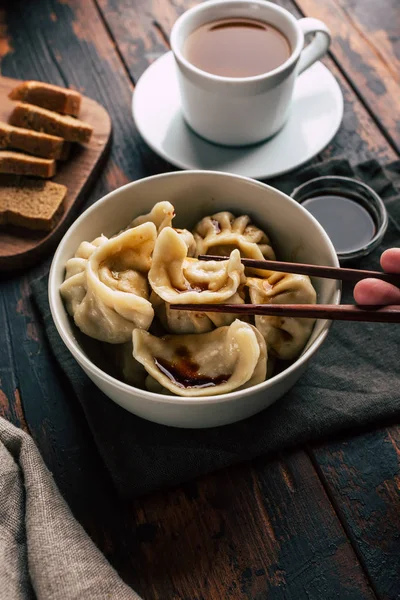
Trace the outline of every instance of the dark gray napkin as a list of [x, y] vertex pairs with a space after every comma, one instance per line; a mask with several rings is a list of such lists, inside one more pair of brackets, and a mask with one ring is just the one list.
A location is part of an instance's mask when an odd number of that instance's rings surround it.
[[[169, 485], [184, 482], [205, 473], [248, 459], [301, 443], [313, 441], [334, 433], [358, 426], [375, 423], [381, 419], [400, 415], [400, 378], [399, 355], [400, 326], [383, 324], [353, 323], [334, 323], [325, 343], [311, 363], [306, 373], [286, 396], [258, 415], [236, 424], [205, 430], [171, 428], [149, 422], [127, 412], [105, 397], [85, 375], [62, 342], [52, 322], [47, 297], [47, 277], [33, 284], [34, 295], [42, 316], [53, 352], [70, 381], [83, 408], [97, 446], [121, 496], [127, 498]], [[379, 256], [384, 249], [393, 246], [400, 246], [400, 198], [395, 186], [400, 186], [400, 160], [382, 169], [374, 159], [353, 169], [346, 160], [333, 160], [277, 180], [273, 183], [288, 194], [302, 182], [317, 176], [333, 174], [359, 178], [375, 189], [384, 200], [390, 216], [389, 226], [381, 247], [358, 263], [359, 268], [379, 269]], [[352, 303], [352, 287], [345, 287], [342, 303]]]
[[72, 515], [68, 507], [62, 498], [33, 441], [28, 435], [0, 417], [0, 599], [6, 600], [75, 600], [83, 598], [101, 600], [140, 600], [139, 596], [123, 582]]

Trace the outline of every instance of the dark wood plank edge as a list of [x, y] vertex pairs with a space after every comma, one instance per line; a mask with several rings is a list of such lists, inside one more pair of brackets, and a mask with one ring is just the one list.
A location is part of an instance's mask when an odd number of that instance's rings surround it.
[[[307, 16], [318, 17], [330, 24], [332, 19], [334, 39], [330, 52], [333, 61], [352, 87], [359, 99], [368, 111], [373, 121], [385, 137], [392, 148], [398, 152], [400, 151], [400, 131], [396, 122], [395, 115], [399, 113], [396, 104], [400, 89], [398, 83], [392, 75], [396, 67], [389, 69], [384, 57], [378, 52], [372, 36], [368, 37], [366, 33], [359, 26], [350, 4], [347, 10], [339, 0], [328, 0], [324, 3], [313, 0], [294, 0], [297, 9]], [[368, 15], [368, 0], [364, 0], [364, 14]], [[377, 71], [379, 66], [382, 72]], [[363, 49], [365, 54], [360, 53]]]

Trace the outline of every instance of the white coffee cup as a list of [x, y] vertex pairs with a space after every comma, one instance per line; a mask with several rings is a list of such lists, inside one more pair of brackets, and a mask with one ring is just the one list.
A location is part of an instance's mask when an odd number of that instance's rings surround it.
[[[183, 115], [187, 123], [197, 134], [214, 143], [231, 146], [255, 144], [272, 136], [283, 127], [289, 115], [293, 89], [296, 77], [320, 58], [327, 52], [331, 40], [329, 29], [322, 21], [311, 18], [303, 18], [298, 20], [286, 10], [270, 2], [262, 0], [209, 0], [184, 13], [174, 24], [171, 34], [171, 47], [176, 61], [181, 97]], [[206, 72], [192, 65], [183, 54], [183, 46], [190, 33], [202, 25], [216, 20], [233, 17], [248, 18], [264, 21], [272, 25], [282, 32], [289, 41], [292, 51], [287, 61], [273, 70], [261, 75], [241, 78], [223, 77]], [[309, 34], [315, 34], [311, 42], [305, 47], [305, 37]]]

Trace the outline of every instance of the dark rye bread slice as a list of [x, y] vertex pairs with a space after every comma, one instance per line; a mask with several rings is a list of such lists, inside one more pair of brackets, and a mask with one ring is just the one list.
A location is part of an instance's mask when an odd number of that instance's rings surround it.
[[13, 89], [9, 94], [9, 99], [26, 102], [35, 105], [60, 113], [78, 117], [81, 104], [81, 94], [77, 91], [38, 81], [25, 81]]
[[42, 132], [61, 137], [68, 141], [73, 142], [88, 143], [93, 132], [93, 127], [88, 124], [73, 117], [58, 114], [49, 110], [29, 104], [21, 103], [17, 103], [9, 119], [9, 123], [12, 125]]
[[0, 175], [0, 225], [10, 224], [36, 230], [50, 231], [54, 226], [62, 209], [62, 204], [67, 192], [66, 186], [50, 181], [42, 181], [34, 179], [9, 175]]
[[0, 122], [0, 149], [7, 149], [11, 148], [20, 150], [33, 155], [51, 159], [60, 159], [63, 155], [65, 151], [64, 146], [69, 144], [63, 138], [54, 136], [39, 132], [27, 129], [15, 127], [4, 122]]
[[56, 169], [56, 161], [52, 159], [47, 159], [26, 154], [10, 151], [0, 151], [0, 173], [22, 175], [30, 175], [42, 178], [49, 178], [55, 175]]
[[63, 148], [61, 154], [59, 158], [60, 161], [66, 161], [69, 157], [72, 145], [72, 143], [64, 140]]

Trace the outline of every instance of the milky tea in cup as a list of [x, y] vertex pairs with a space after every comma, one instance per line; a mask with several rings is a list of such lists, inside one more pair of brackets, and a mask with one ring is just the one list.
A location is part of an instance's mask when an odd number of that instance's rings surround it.
[[[318, 20], [309, 18], [297, 20], [287, 11], [272, 3], [261, 0], [210, 0], [183, 13], [174, 25], [171, 35], [171, 47], [176, 60], [183, 115], [189, 126], [199, 135], [214, 143], [233, 146], [253, 144], [269, 138], [280, 130], [288, 118], [296, 76], [309, 67], [327, 51], [330, 41], [330, 34], [325, 24]], [[313, 33], [314, 37], [309, 46], [304, 46], [304, 36]]]
[[228, 18], [207, 23], [194, 30], [187, 38], [183, 47], [183, 54], [192, 65], [206, 72], [223, 77], [234, 77], [238, 78], [251, 77], [270, 72], [283, 64], [291, 56], [291, 49], [289, 41], [279, 30], [270, 24], [258, 20], [242, 18]]

